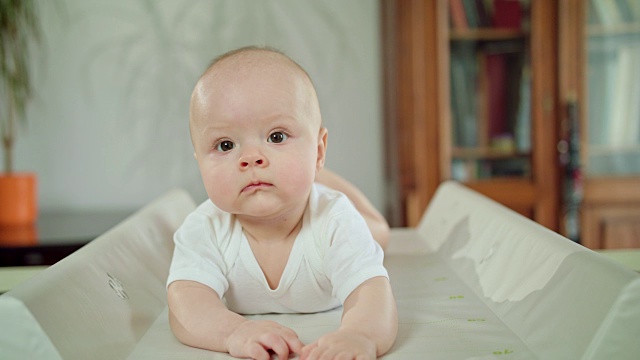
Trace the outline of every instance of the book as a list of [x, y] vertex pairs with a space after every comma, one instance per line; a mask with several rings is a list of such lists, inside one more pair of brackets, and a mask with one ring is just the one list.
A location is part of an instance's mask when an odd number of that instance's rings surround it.
[[626, 91], [627, 99], [625, 114], [625, 130], [623, 142], [624, 145], [631, 147], [640, 145], [640, 47], [635, 47], [629, 48], [631, 65], [629, 69], [629, 86]]
[[464, 79], [464, 71], [460, 59], [452, 55], [450, 63], [450, 98], [451, 134], [451, 141], [454, 146], [461, 146], [462, 141], [459, 128], [463, 121], [465, 114], [463, 99], [463, 95]]
[[[621, 21], [626, 23], [635, 21], [634, 20], [633, 11], [630, 4], [627, 0], [615, 0], [617, 7], [618, 12], [620, 15], [620, 19]], [[638, 0], [637, 0], [633, 0], [631, 1], [638, 2]]]
[[515, 130], [521, 102], [526, 100], [521, 98], [521, 92], [522, 88], [521, 83], [523, 80], [523, 73], [526, 60], [528, 56], [528, 52], [524, 50], [507, 54], [507, 77], [508, 81], [506, 87], [507, 104], [506, 109], [506, 118], [507, 122], [506, 127], [515, 140]]
[[454, 29], [463, 30], [468, 28], [468, 25], [464, 7], [462, 0], [449, 0], [449, 9], [452, 26]]
[[475, 8], [477, 12], [479, 27], [490, 27], [492, 26], [492, 22], [489, 15], [486, 5], [486, 2], [483, 0], [475, 0]]
[[597, 0], [602, 5], [604, 9], [605, 15], [608, 19], [607, 24], [618, 24], [622, 22], [622, 15], [618, 6], [616, 0]]
[[603, 101], [603, 117], [601, 118], [603, 130], [600, 135], [602, 144], [609, 144], [609, 141], [611, 129], [610, 123], [613, 109], [615, 105], [614, 104], [617, 78], [616, 76], [618, 69], [620, 59], [619, 56], [619, 52], [615, 49], [610, 50], [606, 50], [603, 54], [605, 58], [604, 69], [605, 82], [601, 84], [594, 84], [598, 87], [603, 87], [604, 95], [601, 101]]
[[478, 14], [476, 7], [475, 0], [462, 0], [464, 5], [465, 12], [468, 24], [470, 28], [476, 28], [480, 27], [479, 17]]
[[450, 76], [451, 78], [451, 100], [452, 130], [453, 142], [456, 146], [463, 147], [470, 147], [477, 146], [477, 122], [476, 95], [476, 78], [477, 74], [476, 65], [474, 61], [474, 48], [467, 43], [452, 47]]
[[610, 115], [610, 128], [608, 144], [614, 147], [619, 147], [627, 145], [628, 115], [630, 103], [635, 100], [630, 98], [630, 90], [632, 86], [632, 80], [633, 68], [638, 65], [633, 63], [633, 50], [627, 47], [624, 47], [619, 50], [619, 57], [617, 69], [615, 76], [615, 86], [613, 90], [614, 95]]
[[521, 79], [519, 83], [520, 88], [519, 93], [519, 99], [518, 108], [515, 121], [514, 130], [515, 144], [518, 151], [523, 153], [530, 152], [532, 147], [531, 130], [531, 72], [529, 64], [524, 64], [521, 73]]
[[618, 51], [618, 60], [616, 64], [615, 77], [612, 81], [611, 94], [611, 110], [609, 114], [609, 134], [607, 144], [615, 148], [633, 146], [637, 146], [639, 142], [640, 132], [640, 106], [639, 102], [640, 96], [640, 70], [637, 65], [640, 64], [640, 47], [636, 46], [623, 46]]
[[453, 159], [451, 165], [451, 173], [452, 179], [457, 181], [464, 182], [470, 180], [474, 171], [469, 169], [468, 162], [460, 159]]
[[604, 145], [608, 142], [607, 127], [608, 112], [611, 108], [609, 104], [613, 95], [609, 89], [614, 88], [610, 85], [613, 81], [613, 77], [615, 64], [611, 65], [608, 64], [616, 61], [615, 54], [610, 52], [590, 52], [588, 56], [587, 87], [588, 90], [587, 109], [588, 126], [587, 131], [590, 145]]
[[590, 0], [590, 4], [592, 11], [594, 11], [598, 20], [600, 25], [612, 25], [620, 23], [622, 20], [621, 15], [618, 8], [617, 0]]
[[[590, 3], [589, 6], [587, 10], [587, 24], [592, 25], [598, 25], [600, 22], [600, 20]], [[594, 0], [590, 0], [592, 1]]]
[[487, 96], [488, 108], [488, 129], [490, 141], [503, 136], [508, 133], [506, 116], [507, 102], [506, 86], [509, 79], [507, 79], [507, 72], [506, 55], [501, 53], [486, 54], [486, 71], [488, 82]]
[[628, 0], [628, 5], [631, 11], [633, 21], [638, 22], [640, 22], [640, 1], [636, 0]]
[[493, 23], [494, 27], [498, 28], [521, 29], [523, 21], [523, 8], [521, 2], [518, 0], [495, 0], [493, 6]]
[[491, 15], [492, 15], [494, 11], [494, 7], [493, 6], [494, 0], [483, 0], [484, 6], [485, 9], [489, 18], [490, 22], [492, 21], [491, 19]]

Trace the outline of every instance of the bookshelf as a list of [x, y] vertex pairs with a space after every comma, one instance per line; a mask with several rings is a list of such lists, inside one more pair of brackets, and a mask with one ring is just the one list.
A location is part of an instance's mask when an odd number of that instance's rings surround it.
[[558, 142], [557, 43], [557, 0], [518, 1], [506, 0], [440, 0], [406, 1], [382, 1], [383, 9], [387, 117], [387, 131], [391, 137], [388, 162], [389, 180], [395, 192], [391, 211], [401, 214], [399, 225], [415, 226], [439, 183], [448, 179], [455, 179], [554, 230], [559, 230], [560, 170], [555, 149]]
[[[640, 13], [640, 0], [420, 0], [410, 1], [382, 1], [385, 67], [386, 130], [388, 135], [387, 164], [393, 225], [416, 225], [440, 182], [449, 179], [456, 179], [551, 229], [577, 239], [585, 246], [595, 249], [605, 248], [640, 247], [640, 117]], [[496, 116], [491, 109], [492, 79], [503, 78], [504, 107], [495, 109], [506, 112], [496, 117], [507, 120], [501, 131], [491, 131]], [[498, 2], [510, 10], [497, 27], [491, 20]], [[508, 68], [494, 75], [485, 70], [492, 60]], [[481, 20], [469, 21], [468, 9], [484, 5], [476, 17]], [[495, 53], [504, 60], [489, 59]]]

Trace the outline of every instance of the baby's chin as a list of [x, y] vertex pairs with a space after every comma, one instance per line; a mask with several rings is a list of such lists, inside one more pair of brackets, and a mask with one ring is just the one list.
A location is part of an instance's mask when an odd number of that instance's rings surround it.
[[255, 220], [273, 220], [301, 216], [304, 210], [304, 204], [297, 204], [293, 205], [284, 203], [280, 201], [267, 201], [264, 199], [261, 201], [253, 201], [249, 204], [244, 204], [241, 210], [230, 212], [239, 218], [243, 218]]

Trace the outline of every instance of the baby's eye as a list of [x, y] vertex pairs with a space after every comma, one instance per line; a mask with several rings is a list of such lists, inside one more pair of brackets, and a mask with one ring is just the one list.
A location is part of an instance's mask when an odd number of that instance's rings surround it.
[[275, 132], [269, 135], [268, 140], [268, 142], [276, 143], [280, 143], [287, 139], [288, 137], [288, 135], [282, 132], [278, 131], [279, 132]]
[[216, 146], [216, 150], [224, 152], [232, 150], [235, 146], [235, 144], [231, 141], [227, 140], [219, 142]]

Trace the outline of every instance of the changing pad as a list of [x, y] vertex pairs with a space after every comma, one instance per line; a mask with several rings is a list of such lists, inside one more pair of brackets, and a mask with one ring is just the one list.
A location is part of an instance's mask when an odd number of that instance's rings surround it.
[[[393, 229], [385, 260], [399, 309], [399, 332], [395, 345], [385, 358], [399, 359], [637, 359], [640, 353], [637, 337], [640, 333], [640, 275], [562, 237], [455, 182], [442, 183], [417, 229]], [[164, 285], [173, 248], [172, 233], [195, 204], [184, 192], [176, 191], [151, 204], [114, 229], [27, 282], [0, 297], [0, 358], [79, 359], [229, 359], [228, 355], [187, 347], [176, 340], [169, 329]], [[341, 308], [322, 313], [305, 315], [263, 315], [250, 317], [272, 319], [293, 328], [306, 344], [339, 326]]]

